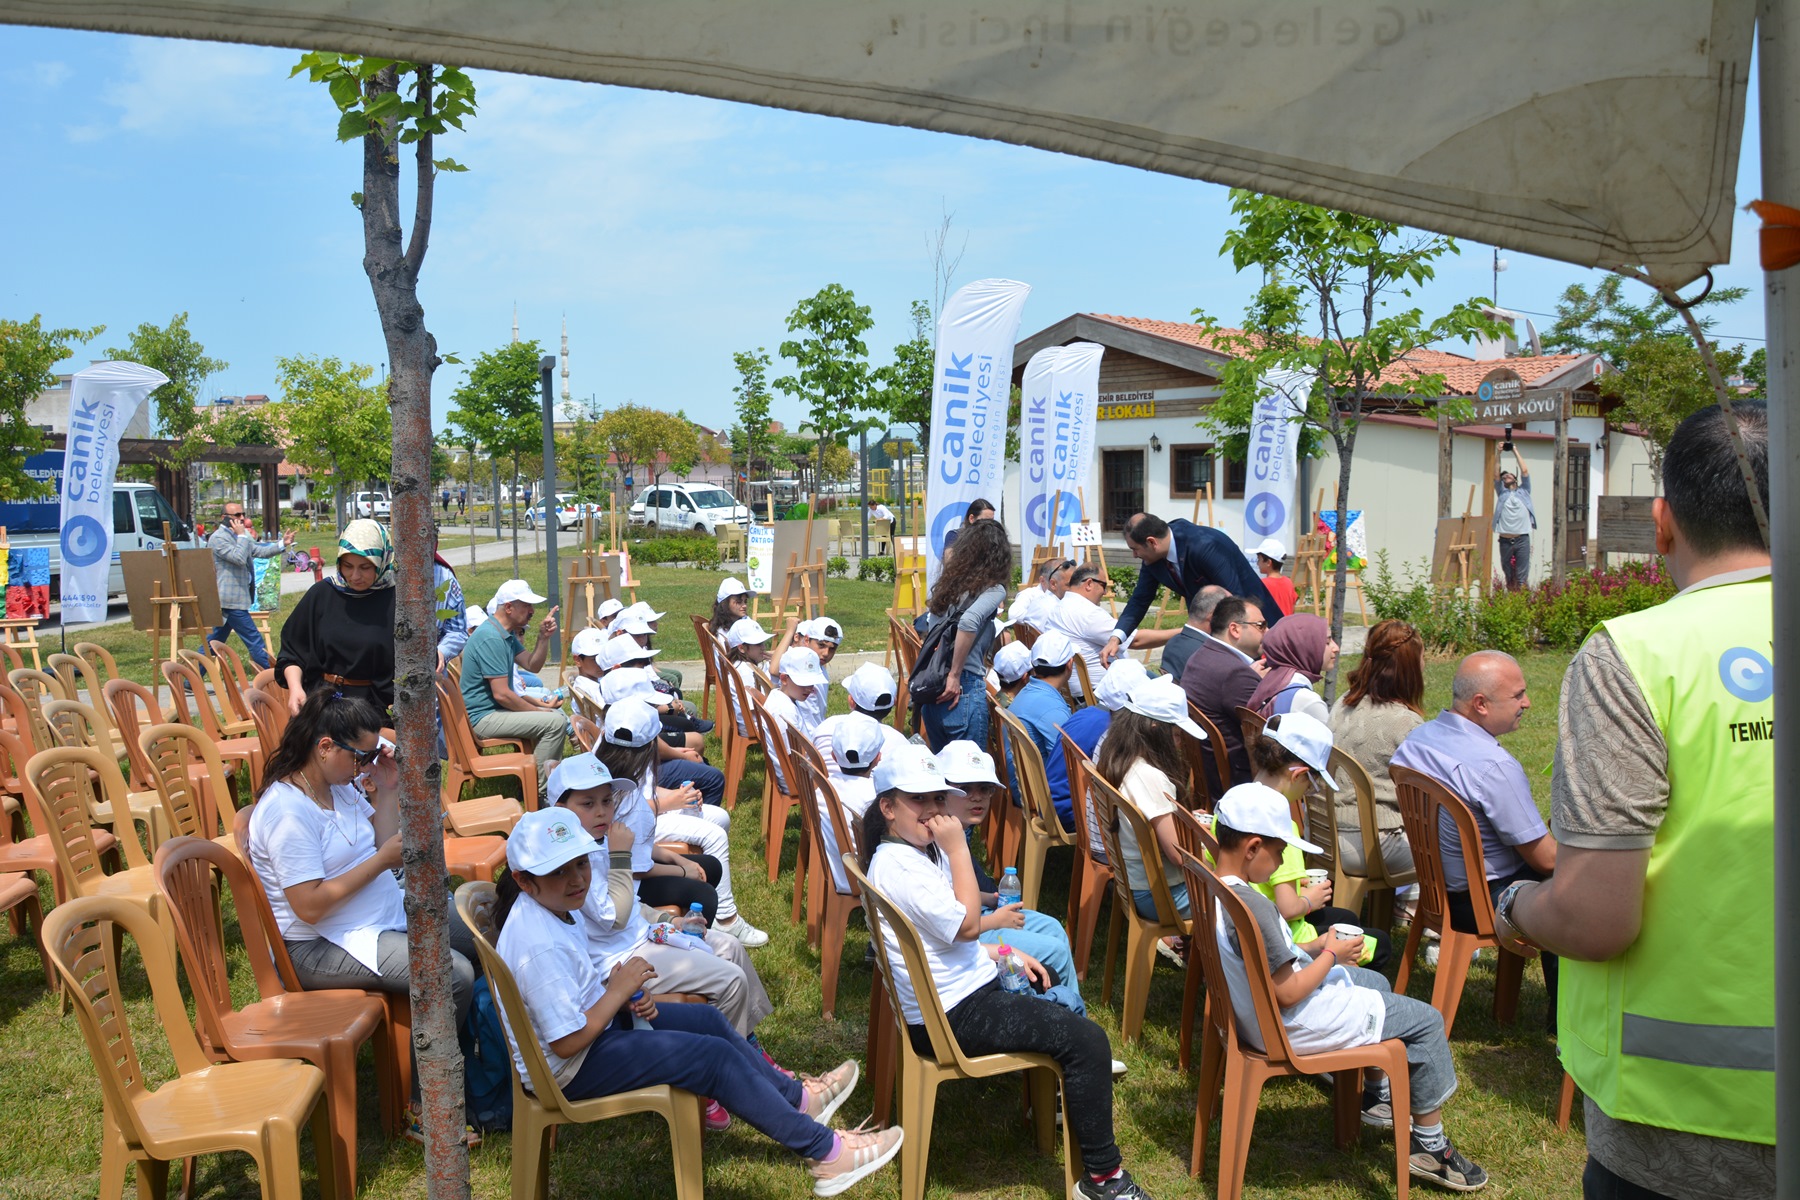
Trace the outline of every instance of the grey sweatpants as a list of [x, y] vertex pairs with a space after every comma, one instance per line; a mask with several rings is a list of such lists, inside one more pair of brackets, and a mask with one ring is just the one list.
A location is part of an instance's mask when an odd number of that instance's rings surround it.
[[1386, 1009], [1381, 1035], [1384, 1040], [1397, 1038], [1404, 1043], [1410, 1071], [1410, 1109], [1415, 1114], [1437, 1110], [1453, 1095], [1457, 1087], [1455, 1069], [1440, 1013], [1427, 1002], [1392, 993], [1388, 979], [1377, 972], [1358, 967], [1345, 967], [1357, 985], [1371, 988], [1382, 993]]

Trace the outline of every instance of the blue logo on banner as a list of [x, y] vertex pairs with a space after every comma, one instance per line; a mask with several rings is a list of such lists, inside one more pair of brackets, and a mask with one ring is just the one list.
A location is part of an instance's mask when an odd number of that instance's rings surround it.
[[1719, 671], [1722, 684], [1733, 696], [1750, 703], [1761, 703], [1771, 699], [1773, 691], [1773, 672], [1770, 660], [1756, 651], [1748, 648], [1739, 647], [1726, 650], [1720, 659]]
[[64, 527], [61, 537], [61, 552], [65, 564], [80, 568], [95, 564], [105, 556], [107, 551], [107, 532], [98, 520], [89, 515], [77, 515]]
[[1246, 511], [1246, 523], [1252, 531], [1265, 537], [1273, 535], [1282, 528], [1285, 520], [1285, 506], [1276, 495], [1263, 492], [1251, 501]]
[[[1025, 510], [1025, 524], [1029, 531], [1041, 537], [1049, 536], [1045, 512], [1052, 498], [1048, 495], [1037, 495], [1027, 502]], [[1079, 497], [1066, 491], [1061, 494], [1060, 515], [1055, 521], [1054, 537], [1059, 539], [1069, 536], [1072, 525], [1079, 517]]]
[[967, 510], [967, 501], [953, 503], [941, 510], [931, 522], [930, 535], [931, 545], [937, 549], [940, 560], [947, 549]]

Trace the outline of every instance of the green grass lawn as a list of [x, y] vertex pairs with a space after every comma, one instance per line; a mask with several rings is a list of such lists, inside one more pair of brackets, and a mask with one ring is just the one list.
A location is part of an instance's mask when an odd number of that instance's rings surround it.
[[[0, 1199], [92, 1195], [98, 1185], [100, 1100], [92, 1066], [74, 1018], [59, 1018], [28, 940], [0, 941], [0, 1134]], [[1585, 1150], [1578, 1115], [1571, 1133], [1557, 1134], [1552, 1119], [1560, 1072], [1544, 1033], [1545, 997], [1539, 971], [1528, 970], [1518, 1023], [1501, 1029], [1491, 1019], [1493, 970], [1489, 960], [1472, 971], [1452, 1043], [1463, 1087], [1447, 1109], [1447, 1128], [1460, 1147], [1490, 1171], [1489, 1196], [1576, 1197]], [[740, 906], [773, 940], [752, 955], [777, 1008], [759, 1032], [780, 1061], [813, 1072], [863, 1054], [871, 973], [862, 960], [867, 930], [853, 917], [833, 1022], [820, 1017], [817, 955], [787, 918], [798, 823], [787, 833], [787, 870], [776, 885], [766, 883], [757, 828], [761, 774], [755, 754], [731, 828]], [[1182, 976], [1162, 962], [1154, 973], [1145, 1036], [1129, 1047], [1118, 1039], [1117, 1012], [1099, 1003], [1105, 923], [1084, 995], [1131, 1071], [1115, 1089], [1115, 1126], [1126, 1164], [1158, 1199], [1212, 1195], [1186, 1175], [1195, 1101], [1193, 1083], [1175, 1067]], [[1348, 1154], [1334, 1150], [1327, 1097], [1303, 1081], [1277, 1081], [1264, 1092], [1246, 1172], [1247, 1197], [1319, 1200], [1392, 1195], [1394, 1159], [1389, 1137], [1366, 1130]], [[1034, 1153], [1016, 1084], [1003, 1080], [943, 1088], [932, 1138], [930, 1195], [992, 1197], [1054, 1195], [1062, 1183], [1059, 1165]], [[563, 1131], [552, 1162], [552, 1196], [672, 1196], [668, 1138], [656, 1118], [637, 1117]], [[727, 1133], [706, 1137], [707, 1194], [739, 1200], [810, 1195], [805, 1171], [792, 1157], [738, 1121]], [[422, 1150], [408, 1141], [379, 1137], [372, 1062], [365, 1053], [360, 1121], [360, 1195], [383, 1200], [423, 1196]], [[1506, 744], [1521, 758], [1546, 808], [1557, 695], [1566, 658], [1541, 654], [1525, 661], [1534, 707]], [[709, 609], [717, 573], [645, 568], [643, 596], [669, 611], [670, 658], [688, 658], [693, 645], [684, 614]], [[880, 647], [888, 587], [833, 581], [831, 611], [847, 625], [852, 646]], [[211, 1198], [256, 1195], [248, 1159], [214, 1157], [201, 1164], [197, 1196]], [[508, 1192], [508, 1136], [500, 1133], [473, 1153], [475, 1195], [502, 1196]], [[170, 1069], [140, 977], [127, 1005], [151, 1075]], [[1060, 916], [1066, 909], [1067, 855], [1053, 855], [1041, 907]], [[1428, 710], [1447, 704], [1453, 663], [1428, 664]], [[892, 1173], [859, 1186], [851, 1195], [893, 1197], [897, 1184]], [[843, 1111], [852, 1124], [870, 1110], [866, 1081]], [[490, 588], [510, 572], [510, 562], [477, 570], [472, 582]], [[1433, 972], [1420, 963], [1411, 994], [1428, 998]], [[234, 984], [249, 987], [241, 952]]]

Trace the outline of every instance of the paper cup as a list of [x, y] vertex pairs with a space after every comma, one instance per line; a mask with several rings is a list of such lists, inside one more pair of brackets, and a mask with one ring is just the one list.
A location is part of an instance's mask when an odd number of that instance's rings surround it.
[[1330, 871], [1319, 868], [1314, 868], [1306, 870], [1308, 884], [1315, 884], [1325, 882], [1330, 879]]
[[1196, 813], [1196, 818], [1199, 824], [1210, 831], [1214, 828], [1215, 822], [1215, 814], [1207, 812]]
[[1354, 938], [1364, 936], [1364, 930], [1359, 926], [1346, 923], [1338, 923], [1330, 926], [1331, 932], [1345, 938]]

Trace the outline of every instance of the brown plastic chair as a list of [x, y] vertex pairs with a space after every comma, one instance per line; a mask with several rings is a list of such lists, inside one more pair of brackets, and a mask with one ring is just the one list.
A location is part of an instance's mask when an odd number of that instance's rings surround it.
[[511, 1200], [548, 1200], [551, 1135], [558, 1125], [588, 1123], [636, 1113], [652, 1112], [665, 1119], [670, 1129], [677, 1200], [703, 1200], [701, 1112], [703, 1101], [693, 1093], [667, 1085], [656, 1085], [583, 1100], [567, 1099], [551, 1072], [512, 973], [493, 947], [498, 935], [492, 919], [496, 895], [492, 884], [478, 882], [461, 885], [454, 894], [458, 911], [473, 934], [479, 957], [494, 997], [517, 1041], [518, 1055], [525, 1060], [527, 1078], [522, 1078], [513, 1064], [513, 1118], [511, 1144]]
[[[1394, 992], [1404, 995], [1425, 928], [1439, 931], [1440, 950], [1431, 1003], [1443, 1015], [1446, 1038], [1453, 1028], [1473, 953], [1479, 948], [1494, 947], [1499, 952], [1494, 995], [1494, 1020], [1507, 1025], [1515, 1019], [1526, 958], [1501, 947], [1495, 935], [1493, 903], [1487, 888], [1483, 844], [1475, 818], [1467, 803], [1440, 782], [1416, 770], [1390, 764], [1390, 770], [1419, 881], [1418, 902], [1394, 985]], [[1448, 892], [1438, 834], [1443, 819], [1454, 821], [1461, 843], [1466, 878], [1474, 883], [1468, 893], [1478, 932], [1464, 933], [1452, 929], [1448, 915]]]
[[14, 872], [0, 874], [0, 910], [7, 914], [9, 927], [14, 937], [29, 932], [41, 958], [47, 984], [51, 991], [57, 990], [57, 979], [42, 939], [43, 917], [38, 882], [29, 874]]
[[[187, 724], [165, 723], [140, 731], [139, 744], [151, 768], [154, 785], [164, 807], [172, 834], [207, 838], [224, 842], [234, 853], [242, 853], [233, 830], [237, 812], [229, 790], [225, 770], [211, 737]], [[202, 768], [198, 773], [193, 768], [196, 763]]]
[[[1329, 765], [1340, 787], [1350, 786], [1356, 799], [1364, 861], [1364, 874], [1361, 878], [1338, 871], [1344, 882], [1341, 888], [1334, 880], [1334, 898], [1351, 895], [1350, 888], [1356, 887], [1355, 897], [1367, 899], [1370, 925], [1384, 930], [1393, 924], [1395, 893], [1399, 888], [1417, 883], [1417, 871], [1391, 872], [1382, 854], [1373, 780], [1363, 764], [1335, 748]], [[1355, 911], [1357, 905], [1340, 904]]]
[[700, 694], [700, 714], [703, 719], [709, 719], [711, 698], [719, 686], [716, 659], [716, 641], [709, 626], [709, 617], [692, 613], [691, 619], [696, 635], [704, 676]]
[[[66, 995], [72, 995], [84, 1038], [98, 1074], [103, 1101], [99, 1200], [121, 1200], [127, 1167], [135, 1163], [139, 1196], [165, 1196], [170, 1162], [198, 1155], [234, 1151], [252, 1155], [267, 1200], [301, 1200], [300, 1129], [310, 1118], [316, 1151], [322, 1159], [318, 1175], [320, 1195], [328, 1200], [338, 1197], [327, 1106], [322, 1103], [324, 1075], [317, 1067], [292, 1059], [210, 1064], [195, 1037], [177, 981], [174, 952], [144, 909], [118, 897], [87, 897], [61, 904], [46, 918], [44, 936]], [[125, 1002], [118, 941], [128, 933], [137, 943], [161, 1028], [178, 1074], [152, 1090], [140, 1065]]]
[[446, 834], [443, 839], [446, 870], [449, 875], [468, 880], [495, 882], [500, 869], [506, 865], [506, 841], [504, 837], [491, 835], [462, 837]]
[[1070, 885], [1070, 909], [1067, 927], [1073, 934], [1072, 955], [1078, 980], [1085, 980], [1100, 911], [1112, 889], [1113, 871], [1104, 857], [1104, 845], [1094, 846], [1094, 831], [1098, 829], [1088, 781], [1095, 769], [1092, 759], [1065, 732], [1060, 735], [1078, 825], [1074, 836], [1077, 848]]
[[441, 677], [435, 677], [434, 682], [439, 698], [441, 723], [449, 756], [444, 785], [446, 793], [453, 797], [460, 795], [463, 785], [471, 779], [491, 779], [510, 776], [518, 779], [521, 787], [523, 809], [534, 810], [538, 807], [540, 794], [536, 760], [531, 753], [517, 751], [495, 754], [484, 754], [472, 730], [460, 689]]
[[[1218, 727], [1191, 699], [1188, 703], [1189, 715], [1207, 736], [1203, 744], [1183, 734], [1181, 740], [1188, 759], [1195, 799], [1202, 801], [1202, 807], [1210, 810], [1232, 784], [1232, 773], [1226, 744]], [[1213, 769], [1221, 783], [1221, 790], [1214, 793], [1211, 777], [1206, 770], [1206, 759], [1209, 751]]]
[[[101, 752], [116, 763], [121, 756], [114, 746], [109, 728], [95, 710], [85, 703], [69, 700], [50, 700], [43, 705], [44, 714], [56, 738], [56, 744], [63, 746], [88, 746]], [[145, 825], [147, 847], [151, 854], [169, 835], [167, 818], [155, 789], [128, 790], [126, 799], [131, 823]], [[126, 836], [128, 832], [118, 829], [118, 817], [107, 798], [98, 798], [92, 813], [94, 820], [111, 828], [115, 835]]]
[[[382, 1001], [364, 991], [352, 989], [302, 991], [282, 938], [270, 935], [276, 924], [264, 891], [244, 862], [214, 842], [182, 836], [163, 844], [153, 861], [156, 884], [169, 905], [197, 1014], [196, 1027], [203, 1048], [218, 1062], [298, 1058], [322, 1069], [340, 1195], [355, 1193], [357, 1112], [356, 1061], [359, 1046], [374, 1039], [377, 1064], [390, 1063], [392, 1054]], [[233, 902], [259, 999], [241, 1006], [234, 1004], [218, 901], [221, 885]], [[402, 1105], [391, 1070], [378, 1071], [382, 1117], [389, 1130], [398, 1127]]]
[[54, 747], [34, 754], [24, 768], [25, 795], [34, 823], [48, 834], [66, 897], [113, 897], [141, 907], [163, 927], [168, 947], [174, 948], [174, 930], [165, 904], [156, 889], [149, 861], [135, 837], [116, 838], [114, 844], [122, 850], [123, 867], [109, 874], [104, 868], [103, 857], [117, 858], [93, 826], [92, 810], [96, 802], [95, 778], [99, 780], [98, 795], [111, 803], [114, 812], [125, 810], [126, 784], [116, 762], [100, 751], [86, 747]]
[[723, 739], [725, 777], [722, 803], [728, 810], [735, 807], [750, 747], [761, 745], [760, 732], [750, 710], [750, 699], [752, 691], [734, 664], [727, 661], [719, 677], [723, 686], [721, 719], [717, 725]]
[[[756, 727], [765, 758], [765, 779], [762, 829], [765, 842], [765, 857], [769, 881], [774, 882], [778, 878], [788, 821], [799, 801], [796, 795], [789, 734], [793, 732], [768, 714], [760, 696], [749, 695], [748, 710]], [[804, 835], [797, 870], [805, 870], [806, 846]]]
[[[1215, 1113], [1222, 1119], [1216, 1200], [1239, 1200], [1248, 1150], [1262, 1088], [1271, 1077], [1333, 1074], [1334, 1132], [1340, 1150], [1354, 1144], [1360, 1125], [1361, 1072], [1367, 1067], [1382, 1069], [1391, 1083], [1398, 1199], [1408, 1200], [1410, 1176], [1410, 1079], [1404, 1043], [1396, 1038], [1349, 1049], [1305, 1055], [1294, 1053], [1283, 1026], [1261, 932], [1245, 904], [1201, 861], [1185, 849], [1178, 853], [1195, 907], [1197, 935], [1189, 950], [1201, 956], [1208, 989], [1190, 1175], [1198, 1178], [1204, 1167], [1206, 1137]], [[1262, 1051], [1255, 1048], [1238, 1024], [1230, 997], [1230, 983], [1216, 931], [1226, 921], [1235, 932], [1242, 951]]]
[[32, 745], [39, 749], [52, 745], [54, 740], [42, 710], [42, 704], [47, 700], [69, 698], [63, 691], [61, 682], [54, 674], [31, 668], [22, 668], [8, 672], [8, 680], [12, 689], [23, 702], [23, 714], [29, 725], [28, 733]]
[[[220, 759], [230, 764], [230, 772], [235, 777], [237, 764], [242, 764], [249, 770], [252, 797], [260, 793], [264, 761], [260, 742], [255, 735], [254, 724], [243, 726], [225, 722], [215, 711], [200, 673], [191, 663], [171, 661], [161, 663], [161, 671], [172, 691], [174, 708], [179, 722], [200, 728], [213, 743]], [[190, 712], [187, 692], [190, 688], [194, 703]]]
[[99, 679], [103, 688], [105, 683], [120, 677], [116, 661], [108, 649], [99, 644], [91, 642], [78, 642], [73, 647], [73, 653], [87, 662]]
[[575, 740], [584, 752], [592, 752], [600, 742], [601, 734], [597, 721], [576, 712], [570, 715], [571, 728]]
[[[862, 899], [853, 880], [845, 891], [839, 891], [826, 859], [822, 821], [830, 819], [836, 844], [843, 853], [854, 854], [856, 843], [845, 813], [829, 777], [812, 756], [793, 755], [798, 793], [807, 835], [813, 846], [807, 920], [808, 940], [819, 948], [821, 1008], [824, 1019], [834, 1019], [835, 999], [850, 914], [862, 906]], [[797, 870], [795, 888], [798, 896], [800, 882]]]
[[[900, 1095], [899, 1122], [906, 1133], [899, 1164], [901, 1200], [924, 1200], [937, 1090], [945, 1080], [982, 1079], [1025, 1070], [1038, 1152], [1051, 1155], [1056, 1142], [1054, 1115], [1059, 1092], [1066, 1103], [1062, 1070], [1051, 1056], [1031, 1053], [966, 1056], [949, 1024], [919, 934], [900, 910], [869, 882], [852, 855], [845, 857], [845, 869], [862, 897], [894, 1035], [881, 1041], [884, 1050], [893, 1050]], [[887, 945], [889, 937], [895, 941], [914, 991], [921, 1018], [932, 1048], [928, 1055], [914, 1049], [891, 969]], [[1066, 1120], [1062, 1135], [1065, 1194], [1074, 1195], [1077, 1155]]]
[[508, 835], [525, 812], [520, 802], [509, 797], [497, 794], [456, 800], [446, 786], [440, 793], [447, 831], [463, 838], [476, 838], [488, 835]]
[[908, 729], [909, 682], [916, 666], [917, 657], [922, 645], [922, 637], [909, 621], [890, 608], [888, 612], [890, 628], [890, 640], [895, 651], [898, 663], [896, 701], [892, 716], [894, 727], [905, 733]]
[[1092, 698], [1094, 694], [1089, 668], [1085, 658], [1078, 652], [1071, 661], [1074, 669], [1070, 678], [1079, 683], [1079, 688], [1072, 687], [1066, 681], [1063, 690], [1070, 699], [1072, 704], [1077, 707], [1093, 702]]
[[[26, 794], [25, 767], [35, 752], [27, 741], [14, 733], [0, 731], [0, 760], [5, 763], [4, 768], [17, 782], [22, 810], [28, 814], [36, 833], [26, 837], [15, 831], [11, 822], [0, 824], [0, 872], [32, 874], [43, 873], [51, 878], [54, 902], [61, 903], [69, 896], [64, 875], [59, 868], [50, 833], [50, 825], [38, 802]], [[94, 834], [100, 852], [116, 860], [119, 853], [113, 835], [108, 831], [96, 830]]]
[[[1025, 809], [1023, 805], [1010, 803], [1010, 791], [1007, 803], [991, 804], [984, 822], [983, 837], [990, 871], [998, 872], [1010, 865], [1016, 867], [1025, 837]], [[990, 688], [987, 696], [988, 714], [988, 735], [986, 751], [994, 761], [998, 774], [1006, 760], [1003, 728], [997, 715], [1002, 707], [997, 689]]]
[[[1124, 795], [1096, 772], [1089, 774], [1089, 794], [1095, 804], [1096, 816], [1109, 862], [1115, 865], [1113, 905], [1103, 973], [1102, 1003], [1112, 1003], [1115, 952], [1123, 932], [1125, 967], [1120, 1012], [1121, 1032], [1127, 1042], [1137, 1039], [1146, 1011], [1157, 945], [1161, 938], [1186, 934], [1190, 923], [1178, 913], [1162, 868], [1162, 851], [1151, 825]], [[1120, 827], [1129, 821], [1138, 846], [1142, 849], [1157, 915], [1154, 920], [1143, 918], [1136, 909], [1120, 846]]]
[[[1003, 750], [1010, 750], [1015, 785], [1022, 794], [1016, 797], [1022, 801], [1023, 834], [1019, 865], [1023, 904], [1026, 909], [1037, 910], [1049, 851], [1058, 848], [1073, 848], [1076, 843], [1073, 833], [1064, 829], [1053, 803], [1042, 754], [1024, 724], [1007, 709], [996, 705], [992, 710], [992, 717], [997, 719], [1003, 732]], [[1004, 790], [997, 802], [1012, 807], [1015, 797]], [[1003, 755], [995, 760], [1003, 771], [1007, 760]]]
[[244, 696], [250, 689], [241, 658], [230, 645], [217, 640], [207, 642], [211, 656], [208, 662], [208, 673], [213, 683], [222, 708], [234, 727], [247, 732], [252, 719]]
[[[1178, 1066], [1184, 1072], [1190, 1070], [1192, 1043], [1199, 1006], [1200, 994], [1204, 984], [1204, 974], [1200, 959], [1191, 948], [1187, 956], [1178, 1042]], [[1219, 847], [1210, 829], [1188, 810], [1177, 807], [1171, 816], [1174, 823], [1177, 845], [1207, 863], [1216, 862]], [[1194, 925], [1190, 919], [1190, 930], [1204, 930], [1204, 925]]]

